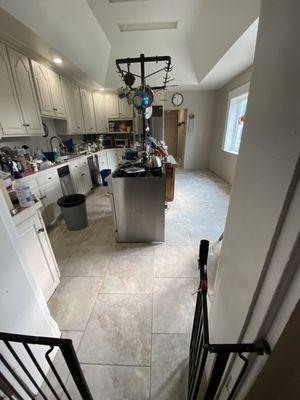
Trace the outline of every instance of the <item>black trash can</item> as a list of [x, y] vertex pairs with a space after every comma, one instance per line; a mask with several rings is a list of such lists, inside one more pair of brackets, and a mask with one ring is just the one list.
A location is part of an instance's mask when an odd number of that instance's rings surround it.
[[103, 184], [103, 186], [108, 186], [108, 183], [106, 179], [111, 173], [111, 169], [104, 169], [100, 171], [101, 176]]
[[56, 201], [60, 208], [68, 229], [72, 231], [79, 230], [84, 228], [88, 225], [86, 203], [86, 197], [82, 194], [70, 194], [72, 195], [63, 196]]

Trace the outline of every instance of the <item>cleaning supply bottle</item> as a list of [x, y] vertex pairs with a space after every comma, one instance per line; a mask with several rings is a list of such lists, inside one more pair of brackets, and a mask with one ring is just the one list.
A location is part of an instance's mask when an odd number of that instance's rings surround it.
[[14, 189], [16, 193], [20, 206], [26, 208], [26, 207], [30, 207], [34, 205], [34, 202], [33, 197], [30, 190], [30, 186], [28, 184], [23, 178], [18, 169], [16, 165], [15, 164], [13, 168], [14, 170], [14, 179], [15, 177], [14, 185]]

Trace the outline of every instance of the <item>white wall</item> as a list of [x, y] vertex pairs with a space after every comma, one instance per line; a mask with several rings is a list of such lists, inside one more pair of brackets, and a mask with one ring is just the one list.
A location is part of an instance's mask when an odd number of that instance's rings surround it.
[[[181, 91], [184, 97], [184, 101], [180, 108], [180, 109], [187, 108], [187, 119], [185, 141], [184, 164], [184, 169], [203, 169], [208, 168], [209, 154], [210, 136], [211, 132], [215, 92], [207, 90], [199, 91]], [[174, 92], [166, 92], [165, 110], [179, 109], [172, 105], [171, 99]], [[190, 113], [194, 113], [195, 115], [193, 132], [188, 130], [189, 119], [188, 117]]]
[[[3, 193], [0, 193], [0, 252], [1, 256], [0, 271], [0, 331], [5, 332], [41, 336], [60, 337], [60, 332], [56, 323], [51, 316], [40, 288], [34, 280], [21, 249], [15, 227], [3, 197]], [[45, 352], [45, 349], [40, 349], [34, 353], [46, 371], [47, 367], [42, 351]], [[0, 348], [1, 353], [14, 365], [13, 361], [9, 355], [6, 347], [2, 344]], [[41, 378], [39, 374], [35, 373], [37, 380], [41, 383]], [[21, 349], [20, 357], [24, 359], [24, 350]]]
[[209, 168], [219, 176], [229, 183], [233, 184], [234, 175], [238, 156], [234, 154], [226, 152], [222, 149], [223, 137], [225, 129], [228, 98], [229, 92], [251, 81], [251, 76], [252, 68], [250, 68], [239, 75], [221, 89], [216, 92], [216, 96], [214, 109], [213, 124], [211, 134], [209, 162]]
[[[263, 0], [260, 21], [255, 59], [250, 90], [246, 122], [239, 155], [234, 183], [225, 230], [219, 268], [217, 273], [214, 298], [211, 306], [210, 323], [211, 342], [234, 342], [241, 338], [241, 332], [249, 326], [244, 322], [252, 317], [248, 313], [251, 302], [256, 305], [254, 317], [259, 316], [259, 321], [252, 325], [246, 340], [254, 340], [266, 311], [265, 305], [257, 301], [258, 293], [254, 292], [265, 284], [264, 299], [268, 301], [276, 289], [278, 276], [287, 263], [290, 255], [290, 251], [276, 253], [277, 247], [273, 248], [278, 227], [283, 226], [282, 231], [291, 233], [285, 237], [286, 250], [292, 247], [296, 240], [295, 221], [299, 221], [299, 203], [295, 209], [293, 201], [286, 221], [279, 220], [285, 203], [287, 194], [300, 152], [300, 118], [299, 113], [300, 93], [297, 89], [300, 83], [299, 71], [300, 61], [300, 53], [295, 51], [300, 35], [299, 17], [300, 13], [300, 3], [296, 0]], [[295, 305], [295, 289], [285, 293], [289, 301], [283, 303], [280, 309], [287, 318]], [[277, 274], [267, 275], [266, 281], [260, 281], [261, 275], [268, 268], [276, 268]], [[292, 282], [297, 284], [299, 298], [299, 279]], [[298, 190], [294, 196], [300, 195]]]

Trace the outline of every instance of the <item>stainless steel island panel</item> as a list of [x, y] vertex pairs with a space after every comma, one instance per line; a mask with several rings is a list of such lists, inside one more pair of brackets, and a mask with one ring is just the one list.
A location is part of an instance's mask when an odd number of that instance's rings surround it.
[[111, 176], [109, 180], [109, 187], [111, 195], [116, 237], [117, 242], [163, 242], [165, 237], [165, 199], [166, 181], [165, 176], [159, 177], [125, 177], [115, 178]]

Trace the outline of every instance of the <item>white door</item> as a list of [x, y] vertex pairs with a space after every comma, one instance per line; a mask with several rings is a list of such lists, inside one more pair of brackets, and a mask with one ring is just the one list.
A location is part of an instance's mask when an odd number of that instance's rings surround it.
[[29, 135], [38, 135], [43, 134], [43, 130], [38, 103], [35, 93], [35, 90], [30, 68], [29, 59], [25, 56], [10, 48], [7, 48], [12, 69], [12, 73], [14, 80], [25, 124], [26, 124], [26, 129]]
[[49, 82], [50, 86], [52, 95], [53, 107], [55, 117], [60, 118], [65, 118], [66, 114], [64, 102], [62, 92], [61, 81], [60, 76], [53, 71], [49, 69], [48, 68], [48, 72]]
[[23, 136], [27, 135], [26, 128], [24, 124], [23, 118], [20, 106], [18, 100], [11, 72], [8, 58], [6, 48], [6, 46], [0, 43], [0, 114], [0, 136]]
[[64, 101], [66, 107], [67, 121], [67, 129], [69, 134], [76, 133], [83, 133], [84, 131], [83, 117], [82, 112], [80, 94], [80, 90], [78, 86], [74, 83], [66, 78], [62, 78], [62, 82]]
[[35, 215], [17, 226], [17, 230], [19, 235], [21, 245], [31, 271], [33, 276], [43, 293], [46, 301], [48, 301], [57, 286], [59, 282], [59, 275], [57, 267], [45, 228], [41, 220]]
[[132, 106], [129, 105], [127, 100], [126, 98], [124, 99], [118, 99], [119, 103], [119, 114], [120, 118], [128, 119], [132, 119], [133, 117], [133, 111]]
[[95, 133], [96, 131], [96, 126], [94, 113], [92, 96], [91, 92], [88, 91], [84, 89], [81, 89], [81, 98], [83, 114], [85, 128], [85, 132], [88, 133]]
[[166, 143], [168, 147], [168, 152], [175, 157], [177, 156], [177, 152], [178, 132], [178, 111], [165, 111], [164, 114], [164, 138]]
[[119, 108], [118, 97], [116, 94], [112, 93], [108, 93], [106, 94], [105, 95], [105, 107], [107, 118], [119, 118]]
[[40, 189], [41, 196], [44, 206], [43, 212], [47, 215], [47, 221], [49, 225], [53, 224], [61, 214], [59, 206], [57, 204], [58, 199], [63, 196], [60, 184], [59, 179], [56, 179], [50, 183], [46, 185], [41, 186]]
[[50, 117], [54, 117], [54, 109], [49, 81], [48, 73], [48, 69], [44, 66], [32, 60], [31, 61], [32, 69], [36, 87], [41, 113], [42, 115]]
[[106, 113], [105, 108], [105, 95], [99, 92], [94, 92], [93, 95], [94, 109], [95, 113], [96, 125], [97, 133], [103, 132], [107, 132], [108, 130], [108, 126]]

